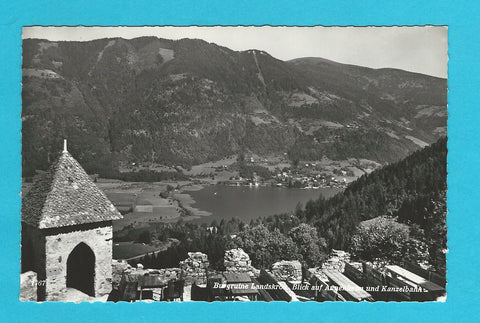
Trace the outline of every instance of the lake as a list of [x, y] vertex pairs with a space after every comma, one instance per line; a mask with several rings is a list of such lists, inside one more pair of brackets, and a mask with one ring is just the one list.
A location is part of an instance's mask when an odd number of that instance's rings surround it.
[[286, 213], [294, 210], [298, 202], [302, 203], [303, 207], [310, 199], [317, 199], [321, 194], [326, 198], [331, 197], [343, 189], [337, 188], [301, 189], [270, 187], [242, 187], [219, 185], [211, 185], [197, 191], [192, 191], [188, 192], [196, 202], [191, 206], [213, 214], [193, 221], [197, 223], [210, 223], [215, 219], [218, 223], [222, 219], [229, 219], [233, 217], [241, 218], [244, 222], [248, 223], [252, 219], [270, 215]]

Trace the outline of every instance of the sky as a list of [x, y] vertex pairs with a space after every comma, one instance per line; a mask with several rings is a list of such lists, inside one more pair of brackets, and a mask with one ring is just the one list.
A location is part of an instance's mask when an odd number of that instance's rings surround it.
[[23, 28], [22, 38], [38, 38], [56, 41], [87, 41], [95, 39], [117, 37], [128, 39], [144, 36], [155, 36], [168, 39], [197, 38], [236, 50], [256, 49], [265, 51], [274, 57], [283, 60], [305, 57], [320, 57], [343, 63], [376, 68], [390, 67], [440, 77], [447, 79], [448, 43], [446, 26], [382, 27], [275, 27], [268, 26], [258, 27], [249, 26], [183, 27], [166, 26], [156, 27], [47, 27], [34, 26]]

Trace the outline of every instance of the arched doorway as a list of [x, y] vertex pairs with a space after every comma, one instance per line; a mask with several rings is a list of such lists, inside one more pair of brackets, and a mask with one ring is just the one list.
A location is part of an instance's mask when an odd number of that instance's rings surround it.
[[72, 251], [68, 257], [67, 262], [67, 287], [71, 287], [83, 292], [91, 296], [95, 296], [94, 282], [95, 274], [95, 256], [92, 250], [84, 243], [79, 243]]

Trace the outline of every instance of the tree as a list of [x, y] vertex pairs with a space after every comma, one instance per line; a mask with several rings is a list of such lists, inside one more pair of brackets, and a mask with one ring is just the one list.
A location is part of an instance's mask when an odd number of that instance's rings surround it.
[[298, 248], [291, 238], [283, 234], [277, 229], [270, 231], [268, 229], [265, 225], [261, 224], [252, 228], [248, 228], [244, 231], [238, 234], [236, 238], [230, 241], [228, 248], [242, 248], [250, 257], [254, 266], [260, 268], [268, 268], [275, 262], [282, 260], [302, 260], [302, 256], [299, 252]]
[[446, 272], [446, 262], [447, 240], [447, 234], [446, 217], [447, 213], [446, 202], [446, 190], [441, 195], [441, 197], [431, 201], [430, 214], [428, 221], [428, 225], [425, 229], [425, 235], [429, 249], [430, 257], [430, 262], [438, 273], [445, 274]]
[[290, 230], [288, 234], [289, 236], [297, 246], [302, 257], [307, 266], [312, 267], [320, 265], [326, 257], [326, 253], [325, 252], [327, 247], [324, 239], [318, 237], [317, 230], [313, 227], [307, 224], [303, 223], [298, 226]]
[[356, 232], [352, 238], [351, 250], [352, 254], [355, 258], [369, 261], [374, 261], [384, 263], [395, 263], [399, 264], [405, 261], [421, 262], [428, 259], [428, 253], [426, 244], [410, 236], [410, 230], [408, 226], [397, 222], [391, 218], [383, 217], [379, 217], [362, 223], [358, 227]]

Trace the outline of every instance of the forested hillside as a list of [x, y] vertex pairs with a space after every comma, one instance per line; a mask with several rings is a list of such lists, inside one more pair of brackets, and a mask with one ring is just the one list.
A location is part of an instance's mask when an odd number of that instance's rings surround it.
[[318, 160], [325, 156], [331, 159], [363, 158], [383, 163], [396, 161], [433, 142], [446, 133], [446, 80], [429, 76], [392, 69], [373, 69], [336, 63], [318, 58], [303, 58], [290, 61], [281, 61], [260, 50], [236, 51], [197, 39], [168, 40], [150, 37], [129, 40], [118, 38], [79, 42], [54, 42], [36, 39], [27, 39], [23, 41], [22, 142], [23, 173], [29, 177], [37, 169], [46, 169], [61, 147], [63, 138], [68, 138], [70, 150], [88, 172], [95, 172], [105, 176], [114, 175], [120, 166], [135, 163], [189, 166], [230, 156], [243, 151], [263, 156], [270, 155], [283, 156], [287, 152], [291, 159]]
[[297, 216], [302, 217], [317, 228], [321, 237], [325, 238], [329, 247], [344, 249], [351, 245], [351, 238], [355, 233], [360, 222], [382, 216], [396, 217], [398, 222], [405, 223], [423, 231], [416, 233], [427, 246], [431, 257], [430, 261], [441, 267], [444, 260], [444, 254], [441, 250], [446, 249], [446, 201], [447, 181], [446, 162], [447, 152], [447, 138], [443, 138], [430, 146], [409, 156], [405, 159], [363, 176], [347, 187], [344, 192], [340, 193], [328, 200], [322, 198], [307, 203], [305, 209], [297, 212]]

